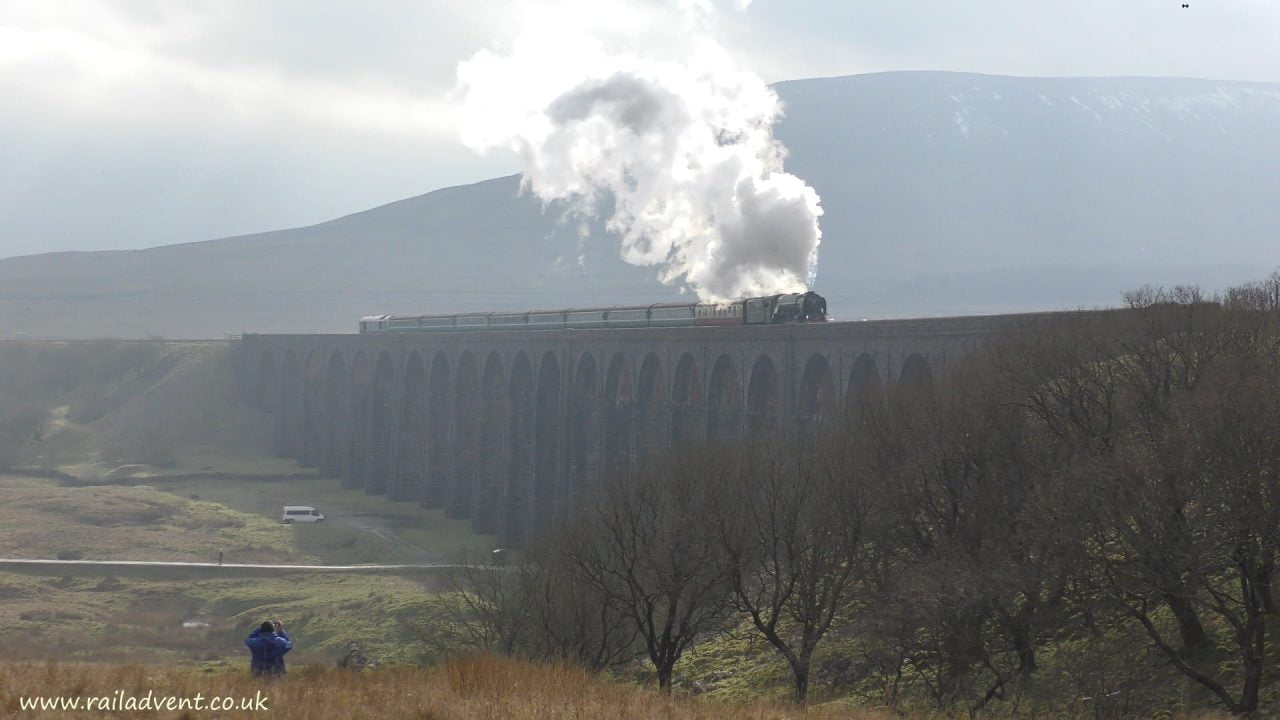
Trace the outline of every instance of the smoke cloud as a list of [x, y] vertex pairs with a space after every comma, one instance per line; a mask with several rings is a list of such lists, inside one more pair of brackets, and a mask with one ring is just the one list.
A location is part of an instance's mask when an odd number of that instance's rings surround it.
[[566, 201], [571, 213], [590, 218], [609, 208], [605, 226], [622, 237], [621, 256], [631, 264], [659, 267], [662, 282], [686, 286], [708, 301], [804, 290], [813, 280], [821, 234], [818, 219], [822, 212], [817, 193], [800, 179], [783, 171], [784, 149], [771, 133], [782, 111], [778, 98], [757, 75], [739, 68], [728, 52], [712, 38], [715, 15], [706, 0], [663, 10], [646, 4], [649, 20], [665, 36], [638, 51], [624, 46], [637, 40], [621, 34], [611, 42], [566, 14], [541, 18], [502, 55], [485, 49], [458, 67], [463, 98], [464, 143], [479, 151], [501, 147], [513, 149], [522, 160], [524, 186], [545, 202]]

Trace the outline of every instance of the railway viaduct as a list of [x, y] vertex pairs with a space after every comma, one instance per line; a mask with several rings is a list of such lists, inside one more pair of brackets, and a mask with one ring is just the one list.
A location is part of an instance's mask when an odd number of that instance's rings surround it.
[[767, 326], [343, 335], [246, 335], [234, 346], [237, 383], [242, 399], [275, 416], [274, 451], [372, 494], [444, 508], [450, 517], [469, 518], [476, 532], [497, 534], [503, 544], [516, 545], [527, 539], [569, 497], [607, 472], [626, 472], [648, 454], [678, 444], [705, 439], [727, 440], [787, 424], [815, 423], [844, 405], [854, 405], [894, 383], [929, 384], [934, 374], [994, 334], [1035, 323], [1052, 315], [1040, 314]]

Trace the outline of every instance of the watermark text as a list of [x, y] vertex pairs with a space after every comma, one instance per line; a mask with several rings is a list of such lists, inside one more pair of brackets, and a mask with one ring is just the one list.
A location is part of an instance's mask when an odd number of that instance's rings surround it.
[[153, 690], [141, 695], [129, 694], [121, 689], [112, 694], [100, 696], [36, 696], [19, 698], [20, 710], [63, 711], [101, 711], [113, 712], [147, 710], [158, 711], [173, 711], [184, 710], [220, 712], [237, 710], [246, 711], [268, 711], [268, 698], [259, 690], [253, 697], [207, 696], [201, 693], [190, 696], [156, 695]]

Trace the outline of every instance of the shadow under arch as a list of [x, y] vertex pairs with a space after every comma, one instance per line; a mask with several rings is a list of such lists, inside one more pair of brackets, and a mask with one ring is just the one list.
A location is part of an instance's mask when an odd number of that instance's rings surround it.
[[314, 349], [308, 353], [303, 372], [302, 419], [302, 448], [300, 464], [305, 467], [319, 467], [323, 462], [325, 401], [325, 364], [324, 353], [320, 350]]
[[638, 382], [635, 409], [635, 426], [636, 459], [657, 455], [666, 447], [669, 434], [667, 423], [669, 415], [666, 398], [667, 398], [665, 373], [661, 362], [656, 354], [651, 352], [646, 355], [642, 363]]
[[298, 459], [301, 455], [303, 424], [303, 402], [304, 380], [301, 364], [296, 353], [291, 349], [286, 351], [281, 362], [280, 373], [280, 398], [275, 436], [275, 452], [278, 456]]
[[834, 377], [829, 363], [824, 355], [815, 352], [806, 362], [801, 381], [798, 408], [798, 419], [801, 427], [812, 427], [822, 424], [838, 414], [837, 407], [837, 395]]
[[349, 438], [347, 460], [342, 480], [343, 486], [349, 488], [363, 487], [368, 470], [371, 433], [373, 363], [366, 352], [358, 351], [352, 363], [351, 378], [349, 389], [349, 403], [348, 418]]
[[742, 410], [738, 374], [729, 355], [721, 354], [713, 366], [707, 398], [706, 438], [710, 441], [723, 444], [730, 444], [740, 439], [741, 435]]
[[324, 378], [324, 411], [322, 419], [322, 428], [323, 440], [321, 452], [321, 473], [330, 477], [342, 477], [346, 471], [346, 449], [349, 443], [349, 427], [348, 420], [349, 404], [349, 379], [347, 365], [341, 351], [334, 350], [329, 357]]
[[882, 400], [882, 385], [878, 368], [872, 356], [866, 353], [862, 353], [856, 359], [850, 375], [846, 393], [846, 408], [853, 413], [860, 413], [876, 407]]
[[591, 352], [584, 352], [579, 358], [575, 369], [570, 400], [570, 420], [569, 475], [567, 486], [561, 490], [561, 498], [572, 499], [582, 492], [597, 485], [600, 462], [602, 436], [600, 419], [602, 411], [600, 392], [600, 375], [595, 357]]
[[411, 352], [405, 368], [400, 397], [400, 409], [398, 426], [395, 436], [394, 480], [388, 488], [388, 498], [394, 500], [420, 500], [424, 492], [426, 465], [426, 452], [428, 440], [427, 418], [428, 410], [427, 376], [421, 353], [416, 350]]
[[479, 452], [480, 394], [479, 374], [475, 358], [470, 351], [464, 351], [458, 360], [455, 386], [453, 395], [455, 414], [452, 469], [446, 506], [447, 516], [454, 518], [467, 518], [471, 516], [477, 475], [479, 468], [478, 456]]
[[254, 390], [251, 405], [265, 412], [274, 413], [279, 397], [279, 382], [278, 371], [273, 353], [269, 350], [264, 350], [259, 357], [255, 374]]
[[517, 354], [512, 364], [508, 385], [509, 423], [507, 437], [509, 456], [508, 468], [501, 493], [501, 521], [499, 531], [500, 544], [510, 547], [523, 545], [529, 530], [530, 498], [533, 482], [534, 460], [534, 406], [533, 402], [534, 380], [528, 355], [522, 351]]
[[671, 396], [671, 444], [674, 449], [702, 440], [705, 415], [703, 405], [703, 395], [699, 370], [692, 354], [684, 353], [678, 362], [672, 385]]
[[902, 392], [927, 394], [933, 390], [933, 372], [927, 359], [919, 353], [912, 353], [904, 362], [895, 387]]
[[555, 512], [557, 507], [557, 486], [560, 476], [560, 436], [562, 424], [561, 409], [561, 373], [559, 363], [554, 353], [547, 351], [540, 361], [536, 384], [535, 416], [535, 452], [533, 490], [533, 505], [531, 535], [537, 537]]
[[498, 531], [499, 496], [504, 485], [509, 468], [509, 460], [505, 451], [507, 427], [509, 420], [509, 401], [505, 391], [506, 375], [502, 360], [497, 351], [492, 351], [487, 355], [481, 377], [478, 469], [474, 492], [471, 517], [473, 531], [490, 535]]
[[611, 360], [606, 378], [605, 401], [604, 473], [609, 477], [626, 476], [630, 471], [633, 437], [633, 393], [631, 367], [622, 353], [616, 353]]
[[396, 428], [396, 373], [390, 351], [382, 350], [377, 356], [374, 373], [371, 410], [371, 431], [369, 441], [369, 455], [364, 486], [366, 494], [386, 494], [391, 479]]
[[439, 507], [447, 502], [452, 463], [451, 451], [450, 408], [452, 397], [451, 373], [448, 358], [442, 351], [437, 351], [432, 361], [428, 380], [427, 421], [424, 491], [419, 502], [426, 507]]
[[750, 436], [771, 431], [777, 426], [779, 407], [779, 383], [778, 373], [772, 359], [766, 354], [760, 354], [753, 363], [747, 394], [747, 431]]

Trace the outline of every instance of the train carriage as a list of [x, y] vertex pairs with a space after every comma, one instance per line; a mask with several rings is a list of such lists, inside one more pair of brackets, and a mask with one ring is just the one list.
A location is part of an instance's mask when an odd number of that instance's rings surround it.
[[826, 300], [815, 291], [759, 297], [723, 303], [672, 303], [602, 308], [577, 308], [544, 311], [469, 313], [446, 315], [401, 316], [381, 315], [363, 317], [359, 324], [359, 333], [473, 331], [499, 330], [503, 331], [569, 329], [669, 327], [826, 322]]

